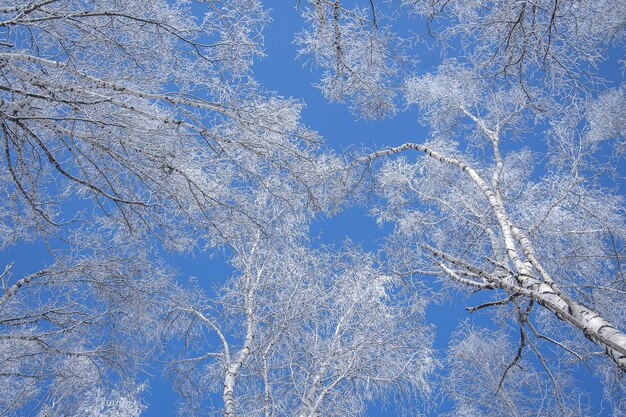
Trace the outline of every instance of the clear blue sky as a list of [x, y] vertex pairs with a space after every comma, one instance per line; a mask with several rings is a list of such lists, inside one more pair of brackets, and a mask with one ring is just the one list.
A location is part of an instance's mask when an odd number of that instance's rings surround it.
[[[425, 130], [416, 123], [417, 112], [402, 112], [392, 118], [380, 121], [356, 120], [344, 104], [330, 104], [313, 84], [318, 80], [319, 72], [303, 59], [296, 59], [297, 47], [293, 42], [295, 35], [303, 26], [303, 20], [295, 7], [296, 1], [275, 0], [264, 2], [271, 9], [270, 14], [273, 21], [266, 27], [265, 34], [266, 57], [255, 64], [253, 70], [256, 78], [267, 90], [275, 92], [284, 97], [290, 97], [303, 101], [306, 105], [302, 113], [304, 124], [320, 133], [331, 148], [339, 152], [351, 147], [390, 145], [408, 141], [417, 141], [425, 137]], [[366, 248], [374, 249], [385, 232], [367, 214], [366, 209], [355, 207], [346, 210], [335, 217], [315, 223], [311, 233], [322, 238], [326, 243], [339, 243], [348, 237], [354, 242], [361, 244]], [[150, 381], [149, 407], [145, 417], [153, 417], [174, 415], [177, 396], [171, 392], [168, 383], [157, 378]], [[201, 280], [226, 278], [226, 272], [220, 269], [221, 262], [214, 260], [209, 264], [206, 255], [200, 255], [180, 263], [182, 276], [191, 275]], [[441, 348], [446, 348], [449, 334], [456, 324], [455, 313], [461, 313], [462, 306], [435, 307], [429, 311], [429, 318], [441, 321], [440, 330], [437, 335], [437, 345]], [[369, 415], [373, 417], [396, 416], [392, 409], [385, 411], [373, 405]], [[451, 318], [443, 320], [446, 315]]]
[[[302, 28], [302, 19], [295, 8], [296, 0], [267, 0], [265, 5], [272, 8], [271, 15], [273, 22], [266, 27], [265, 36], [267, 57], [255, 64], [254, 71], [257, 78], [265, 88], [285, 97], [292, 97], [303, 101], [306, 105], [302, 115], [304, 124], [320, 132], [330, 147], [338, 151], [350, 147], [396, 145], [409, 141], [423, 141], [427, 130], [417, 124], [417, 113], [413, 110], [402, 112], [392, 118], [381, 121], [356, 121], [343, 104], [330, 104], [314, 86], [319, 74], [302, 59], [296, 60], [297, 46], [293, 43], [294, 35]], [[367, 214], [365, 209], [356, 207], [346, 210], [330, 220], [319, 221], [314, 226], [312, 233], [320, 235], [325, 242], [340, 242], [347, 237], [369, 249], [374, 249], [383, 232]], [[194, 256], [172, 256], [171, 260], [175, 263], [183, 280], [192, 275], [208, 287], [227, 278], [228, 269], [223, 261], [218, 258], [210, 259], [205, 253]], [[174, 416], [179, 397], [171, 391], [170, 383], [157, 374], [149, 380], [150, 388], [146, 398], [149, 406], [145, 417]], [[464, 309], [464, 300], [460, 299], [459, 304], [434, 306], [428, 312], [428, 319], [437, 325], [436, 347], [441, 350], [445, 349], [451, 332], [459, 320], [468, 316]], [[43, 247], [36, 245], [20, 245], [7, 252], [0, 253], [0, 266], [12, 260], [16, 261], [15, 274], [34, 271], [49, 260]], [[371, 417], [394, 416], [393, 410], [383, 411], [372, 405]], [[598, 394], [599, 386], [595, 381], [587, 379], [588, 388]], [[429, 59], [423, 59], [422, 71], [433, 62]], [[489, 320], [483, 315], [478, 320], [484, 323]], [[424, 56], [433, 56], [431, 51]]]
[[[274, 91], [282, 96], [295, 98], [304, 102], [306, 106], [302, 114], [304, 124], [320, 133], [330, 147], [338, 151], [353, 147], [379, 147], [385, 145], [397, 145], [409, 141], [423, 141], [426, 136], [426, 129], [417, 123], [416, 109], [400, 112], [393, 117], [380, 121], [356, 120], [343, 104], [330, 104], [313, 85], [318, 79], [320, 73], [303, 59], [296, 59], [297, 47], [294, 43], [295, 34], [302, 28], [303, 22], [299, 12], [295, 7], [296, 0], [271, 0], [264, 3], [271, 8], [270, 16], [273, 20], [265, 30], [266, 57], [254, 65], [255, 76], [267, 90]], [[377, 243], [384, 233], [367, 214], [365, 209], [357, 207], [348, 209], [330, 220], [321, 220], [313, 225], [312, 234], [321, 236], [325, 242], [340, 242], [347, 237], [369, 249], [375, 249]], [[461, 298], [456, 302], [431, 307], [428, 312], [428, 320], [437, 326], [435, 346], [442, 356], [451, 334], [460, 320], [470, 317], [464, 306], [480, 304], [480, 301], [469, 301]], [[207, 255], [199, 255], [192, 259], [188, 258], [179, 263], [181, 276], [194, 276], [210, 285], [209, 281], [226, 278], [227, 273], [223, 263], [218, 260], [207, 261]], [[178, 398], [170, 389], [168, 383], [155, 378], [150, 381], [151, 387], [148, 398], [149, 406], [146, 416], [151, 417], [174, 415]], [[418, 72], [432, 70], [437, 52], [422, 50], [420, 54], [421, 63], [417, 67]], [[370, 417], [396, 416], [394, 410], [383, 410], [374, 403], [369, 412]], [[597, 398], [600, 394], [601, 387], [597, 381], [590, 380], [587, 374], [587, 390], [593, 391]], [[488, 314], [474, 313], [471, 319], [486, 326], [490, 321]], [[415, 32], [423, 32], [425, 28], [415, 28]]]

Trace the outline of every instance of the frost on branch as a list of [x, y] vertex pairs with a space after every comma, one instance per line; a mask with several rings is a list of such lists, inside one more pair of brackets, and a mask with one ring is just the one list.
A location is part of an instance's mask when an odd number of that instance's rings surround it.
[[7, 43], [0, 45], [0, 59], [5, 87], [0, 95], [0, 126], [4, 140], [2, 178], [8, 179], [4, 186], [10, 198], [5, 203], [9, 227], [0, 238], [5, 245], [27, 236], [31, 238], [57, 233], [64, 221], [83, 218], [65, 203], [69, 197], [92, 202], [102, 216], [102, 226], [136, 237], [158, 235], [165, 246], [175, 250], [191, 250], [198, 240], [220, 245], [227, 237], [224, 224], [250, 218], [238, 193], [262, 185], [271, 172], [278, 172], [304, 191], [309, 206], [328, 206], [328, 199], [314, 191], [318, 169], [327, 169], [309, 156], [318, 143], [317, 135], [299, 123], [300, 103], [265, 92], [253, 79], [249, 66], [263, 51], [261, 31], [268, 16], [257, 0], [246, 0], [204, 4], [205, 14], [201, 20], [192, 15], [186, 3], [132, 1], [119, 3], [105, 1], [83, 2], [66, 0], [3, 8], [0, 23], [8, 28]]
[[617, 140], [618, 143], [616, 147], [620, 154], [624, 155], [626, 139], [626, 86], [622, 85], [619, 88], [608, 90], [602, 94], [595, 100], [590, 101], [587, 107], [587, 118], [590, 127], [587, 133], [587, 140], [593, 142], [598, 142], [610, 139]]
[[[294, 410], [301, 416], [335, 415], [363, 416], [369, 401], [392, 401], [396, 395], [405, 397], [407, 407], [414, 407], [413, 400], [428, 398], [431, 388], [428, 378], [437, 365], [432, 355], [430, 330], [422, 324], [424, 301], [418, 294], [403, 293], [398, 280], [375, 269], [373, 256], [351, 245], [340, 248], [310, 249], [301, 236], [286, 235], [281, 239], [267, 239], [257, 232], [243, 234], [240, 241], [232, 245], [234, 274], [226, 284], [218, 303], [209, 303], [197, 294], [186, 292], [172, 308], [179, 312], [174, 325], [185, 330], [186, 352], [171, 362], [176, 387], [184, 393], [187, 401], [183, 408], [186, 413], [205, 413], [211, 409], [208, 403], [210, 392], [222, 392], [225, 415], [255, 416], [261, 407], [264, 415], [291, 415]], [[286, 226], [293, 231], [303, 231], [297, 223]], [[271, 213], [271, 205], [262, 210]]]
[[459, 1], [431, 0], [425, 1], [403, 0], [404, 6], [410, 11], [428, 19], [431, 34], [454, 48], [460, 43], [466, 59], [487, 76], [504, 77], [528, 87], [538, 81], [549, 90], [559, 94], [570, 94], [574, 89], [599, 80], [596, 63], [604, 61], [608, 47], [623, 45], [626, 3], [622, 0], [612, 2], [587, 0], [581, 1], [563, 0], [517, 1], [499, 0], [485, 1], [465, 0]]
[[[156, 352], [163, 296], [168, 288], [170, 275], [157, 261], [129, 242], [122, 246], [129, 252], [111, 248], [110, 239], [103, 243], [102, 236], [90, 234], [88, 230], [79, 230], [83, 245], [76, 244], [71, 250], [57, 251], [54, 263], [46, 268], [22, 277], [3, 274], [3, 290], [0, 299], [0, 402], [0, 411], [10, 415], [18, 414], [26, 410], [39, 411], [41, 415], [97, 415], [132, 405], [129, 417], [137, 415], [141, 408], [137, 400], [126, 399], [114, 400], [116, 396], [129, 395], [129, 388], [146, 362]], [[111, 391], [117, 381], [125, 386], [122, 392]], [[94, 404], [87, 399], [93, 395], [99, 399]]]
[[450, 344], [447, 359], [451, 369], [444, 382], [446, 392], [455, 401], [455, 406], [448, 416], [519, 416], [523, 415], [544, 416], [587, 416], [589, 412], [584, 399], [572, 385], [566, 373], [562, 373], [558, 369], [552, 376], [558, 379], [558, 386], [554, 388], [537, 367], [537, 365], [523, 356], [515, 359], [517, 347], [503, 331], [471, 327], [466, 323], [458, 330]]
[[143, 385], [136, 386], [129, 384], [116, 389], [106, 390], [95, 388], [88, 391], [70, 407], [63, 409], [57, 409], [54, 407], [44, 407], [37, 416], [44, 417], [59, 417], [63, 416], [90, 417], [139, 417], [147, 407], [138, 396], [147, 388]]
[[296, 41], [301, 48], [300, 55], [306, 58], [310, 56], [313, 64], [321, 68], [323, 72], [318, 86], [329, 100], [348, 103], [353, 112], [364, 118], [379, 118], [396, 112], [396, 94], [393, 86], [398, 70], [400, 58], [394, 50], [396, 39], [387, 27], [378, 24], [375, 10], [358, 8], [350, 9], [344, 8], [339, 0], [310, 0], [310, 6], [303, 11], [303, 16], [310, 27], [299, 34]]

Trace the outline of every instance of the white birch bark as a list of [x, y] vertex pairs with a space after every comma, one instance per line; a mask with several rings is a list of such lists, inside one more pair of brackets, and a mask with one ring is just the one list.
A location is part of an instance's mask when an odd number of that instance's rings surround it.
[[[605, 353], [621, 370], [626, 372], [626, 335], [598, 313], [565, 295], [544, 269], [534, 255], [531, 243], [511, 221], [501, 200], [485, 180], [471, 167], [458, 159], [448, 157], [424, 145], [412, 143], [406, 143], [400, 146], [381, 150], [356, 160], [355, 163], [367, 163], [377, 158], [410, 150], [417, 150], [443, 163], [455, 166], [465, 173], [480, 190], [488, 202], [491, 210], [498, 222], [508, 257], [515, 273], [513, 281], [489, 275], [488, 282], [473, 282], [461, 277], [442, 263], [438, 264], [449, 276], [464, 284], [468, 284], [484, 289], [491, 285], [504, 289], [513, 294], [520, 293], [534, 300], [560, 318], [577, 328], [589, 339], [601, 347]], [[517, 248], [518, 243], [522, 248], [523, 259]], [[531, 268], [535, 269], [541, 279], [536, 277]], [[435, 255], [442, 256], [446, 254], [436, 251]], [[449, 261], [455, 261], [450, 257], [445, 257]], [[497, 185], [497, 175], [493, 181]]]

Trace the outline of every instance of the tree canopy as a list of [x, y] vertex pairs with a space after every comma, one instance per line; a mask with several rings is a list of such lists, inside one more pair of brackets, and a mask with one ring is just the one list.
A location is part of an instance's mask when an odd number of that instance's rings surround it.
[[[305, 103], [269, 90], [256, 77], [254, 64], [265, 56], [264, 33], [275, 5], [259, 0], [204, 1], [0, 0], [0, 124], [2, 140], [0, 219], [0, 415], [77, 416], [140, 416], [154, 374], [167, 376], [184, 415], [265, 416], [364, 416], [372, 405], [409, 415], [500, 416], [620, 416], [626, 414], [626, 312], [624, 171], [626, 89], [623, 84], [626, 2], [589, 0], [385, 1], [312, 0], [293, 2], [302, 26], [293, 36], [298, 58], [317, 78], [316, 86], [330, 103], [345, 104], [355, 119], [396, 121], [401, 112], [415, 114], [415, 135], [410, 138], [385, 136], [365, 145], [353, 136], [350, 150], [335, 149], [301, 119]], [[363, 244], [326, 241], [313, 230], [353, 207], [383, 228], [384, 239]], [[440, 321], [428, 322], [432, 305], [465, 305], [467, 315], [439, 317], [458, 327], [443, 345], [435, 341]], [[207, 274], [196, 282], [176, 272], [185, 253], [206, 259]], [[209, 282], [208, 259], [218, 257], [228, 265], [220, 279]], [[24, 264], [24, 253], [34, 246], [45, 248], [46, 256]], [[591, 389], [585, 378], [603, 384], [603, 393]]]

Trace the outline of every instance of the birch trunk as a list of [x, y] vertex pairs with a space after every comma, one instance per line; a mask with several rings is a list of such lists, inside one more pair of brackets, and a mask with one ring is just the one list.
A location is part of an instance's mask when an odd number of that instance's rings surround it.
[[[367, 163], [377, 158], [402, 152], [408, 150], [417, 150], [443, 163], [455, 166], [465, 173], [481, 191], [487, 200], [500, 228], [508, 258], [513, 266], [515, 274], [512, 280], [501, 277], [490, 276], [482, 271], [476, 271], [480, 275], [487, 278], [484, 288], [493, 286], [504, 289], [513, 294], [520, 293], [533, 299], [558, 317], [579, 329], [585, 336], [603, 349], [605, 353], [622, 371], [626, 372], [626, 335], [598, 313], [567, 296], [554, 282], [536, 258], [530, 242], [512, 223], [501, 200], [485, 180], [470, 166], [458, 159], [447, 157], [421, 144], [407, 143], [397, 147], [381, 150], [359, 159], [354, 163]], [[467, 284], [467, 280], [440, 264], [443, 270], [454, 279]], [[457, 264], [460, 262], [440, 252], [435, 251], [437, 256], [442, 256], [447, 260]], [[542, 279], [537, 279], [530, 268], [534, 268]], [[522, 254], [518, 251], [516, 243], [522, 246]], [[476, 281], [475, 286], [480, 287], [481, 283]], [[463, 268], [469, 267], [464, 263]]]

